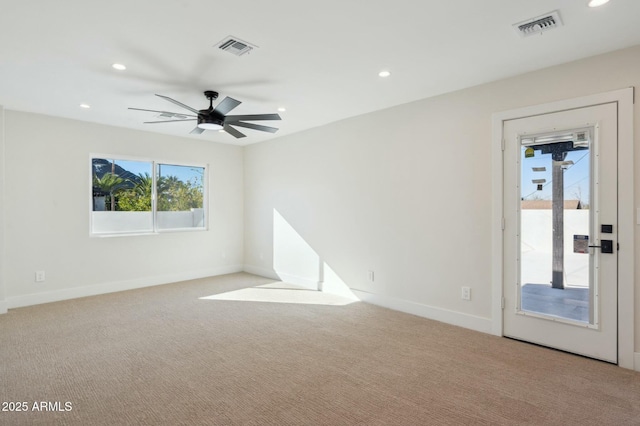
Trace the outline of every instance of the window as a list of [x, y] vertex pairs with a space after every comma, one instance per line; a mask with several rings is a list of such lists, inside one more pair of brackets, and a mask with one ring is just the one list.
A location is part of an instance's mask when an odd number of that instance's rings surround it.
[[203, 205], [204, 192], [203, 181], [205, 169], [201, 167], [161, 164], [157, 164], [157, 224], [159, 229], [204, 228], [204, 210]]
[[112, 159], [94, 156], [91, 160], [92, 186], [91, 233], [97, 235], [143, 233], [151, 233], [168, 230], [206, 229], [205, 191], [206, 167], [200, 166], [169, 164], [147, 161]]

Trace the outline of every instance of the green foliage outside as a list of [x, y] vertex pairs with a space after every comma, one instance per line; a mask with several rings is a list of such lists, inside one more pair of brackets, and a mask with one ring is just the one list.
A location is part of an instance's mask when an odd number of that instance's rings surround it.
[[153, 181], [151, 177], [148, 173], [139, 175], [139, 181], [134, 184], [133, 188], [128, 188], [122, 191], [118, 195], [117, 206], [119, 211], [151, 211], [151, 203], [152, 185]]
[[[203, 198], [202, 185], [195, 180], [190, 180], [186, 182], [180, 180], [175, 176], [162, 176], [157, 181], [157, 211], [187, 211], [193, 208], [203, 208]], [[122, 211], [151, 211], [151, 199], [153, 180], [150, 175], [146, 173], [139, 175], [138, 181], [134, 183], [132, 187], [124, 188], [120, 186], [114, 192], [116, 199], [116, 206], [115, 210]]]
[[117, 193], [121, 191], [126, 183], [125, 180], [116, 174], [110, 173], [106, 173], [100, 178], [96, 176], [98, 175], [94, 175], [93, 180], [93, 186], [100, 188], [104, 192], [110, 194], [105, 201], [105, 205], [110, 207], [107, 209], [115, 212], [117, 203], [112, 202]]
[[202, 186], [196, 181], [191, 180], [184, 182], [173, 176], [162, 177], [158, 178], [157, 191], [158, 200], [157, 203], [157, 211], [187, 211], [193, 208], [203, 208], [203, 199]]

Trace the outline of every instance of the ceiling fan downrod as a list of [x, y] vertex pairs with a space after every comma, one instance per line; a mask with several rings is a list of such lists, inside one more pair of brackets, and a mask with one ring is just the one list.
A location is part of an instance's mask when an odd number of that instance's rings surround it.
[[209, 110], [213, 110], [213, 101], [217, 99], [219, 95], [218, 92], [208, 90], [204, 92], [205, 97], [210, 101], [210, 105]]

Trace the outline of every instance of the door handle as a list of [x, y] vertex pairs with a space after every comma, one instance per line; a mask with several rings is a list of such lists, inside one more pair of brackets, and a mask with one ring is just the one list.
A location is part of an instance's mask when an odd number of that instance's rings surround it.
[[594, 248], [600, 248], [602, 253], [613, 253], [613, 240], [601, 240], [601, 245], [590, 245], [587, 247]]

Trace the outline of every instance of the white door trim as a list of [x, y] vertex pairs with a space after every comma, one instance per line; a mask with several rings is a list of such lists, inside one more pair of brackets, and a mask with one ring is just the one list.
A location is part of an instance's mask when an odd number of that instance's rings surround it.
[[634, 370], [634, 232], [635, 228], [634, 213], [633, 108], [634, 87], [609, 92], [495, 113], [492, 117], [492, 256], [492, 333], [499, 336], [503, 335], [502, 301], [503, 297], [503, 211], [503, 122], [508, 120], [614, 102], [618, 103], [618, 224], [618, 243], [620, 244], [618, 278], [618, 366]]
[[5, 298], [5, 285], [6, 281], [5, 276], [5, 257], [6, 253], [5, 242], [5, 197], [5, 157], [6, 159], [4, 124], [4, 109], [2, 105], [0, 105], [0, 314], [7, 314], [7, 304]]

